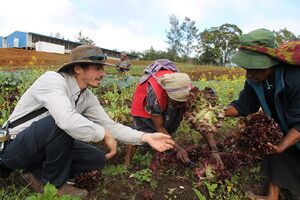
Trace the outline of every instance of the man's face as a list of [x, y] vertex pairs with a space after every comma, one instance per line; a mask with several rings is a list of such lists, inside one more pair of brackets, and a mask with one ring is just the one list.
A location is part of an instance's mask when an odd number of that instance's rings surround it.
[[81, 89], [84, 89], [88, 87], [98, 87], [100, 82], [106, 74], [104, 70], [104, 69], [103, 65], [92, 64], [87, 67], [78, 69], [79, 70], [77, 73], [76, 79]]
[[270, 69], [247, 69], [246, 72], [246, 78], [251, 81], [251, 82], [255, 84], [259, 84], [261, 83], [271, 74], [272, 70]]

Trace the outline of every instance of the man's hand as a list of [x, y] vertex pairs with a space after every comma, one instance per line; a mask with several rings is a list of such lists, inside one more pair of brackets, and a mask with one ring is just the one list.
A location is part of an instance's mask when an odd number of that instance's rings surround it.
[[104, 141], [107, 146], [108, 147], [110, 151], [105, 155], [106, 157], [106, 159], [110, 159], [111, 158], [116, 154], [117, 150], [117, 143], [116, 141], [111, 134], [111, 133], [106, 130], [105, 132]]
[[184, 149], [180, 147], [177, 152], [176, 156], [177, 158], [182, 160], [182, 162], [186, 163], [190, 162], [190, 160], [187, 153]]
[[158, 132], [154, 133], [144, 133], [141, 137], [141, 142], [143, 142], [147, 143], [152, 147], [158, 151], [161, 152], [171, 149], [174, 147], [175, 142], [172, 140], [170, 135], [165, 134]]

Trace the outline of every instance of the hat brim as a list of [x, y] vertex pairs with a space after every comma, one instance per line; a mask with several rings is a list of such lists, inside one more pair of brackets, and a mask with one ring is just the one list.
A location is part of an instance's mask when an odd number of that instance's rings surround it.
[[275, 65], [279, 63], [280, 62], [274, 59], [273, 59], [266, 55], [252, 51], [244, 50], [239, 50], [232, 58], [232, 62], [243, 68], [248, 69], [266, 69], [270, 68]]
[[75, 65], [76, 64], [91, 64], [104, 65], [112, 67], [116, 67], [117, 66], [113, 64], [100, 61], [83, 60], [77, 60], [79, 61], [70, 62], [63, 65], [58, 71], [59, 72], [65, 71], [67, 69]]

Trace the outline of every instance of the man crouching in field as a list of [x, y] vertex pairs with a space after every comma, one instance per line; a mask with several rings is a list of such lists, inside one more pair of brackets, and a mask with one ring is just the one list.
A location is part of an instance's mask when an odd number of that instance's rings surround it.
[[[32, 86], [26, 91], [19, 101], [9, 119], [10, 123], [5, 123], [9, 128], [9, 138], [3, 151], [0, 155], [0, 175], [6, 178], [13, 169], [26, 169], [25, 178], [36, 192], [42, 192], [45, 184], [49, 182], [57, 187], [59, 195], [66, 194], [82, 197], [87, 196], [88, 192], [84, 189], [75, 188], [65, 182], [77, 173], [101, 169], [105, 166], [106, 160], [114, 156], [117, 150], [117, 143], [115, 139], [125, 143], [138, 144], [147, 143], [155, 149], [159, 151], [164, 151], [173, 148], [174, 141], [167, 135], [160, 133], [150, 134], [134, 130], [129, 127], [114, 122], [107, 114], [99, 103], [97, 98], [87, 87], [97, 87], [105, 74], [104, 65], [111, 65], [106, 62], [106, 56], [102, 54], [102, 50], [99, 47], [87, 45], [82, 45], [72, 50], [70, 56], [70, 62], [60, 68], [58, 72], [47, 72], [34, 82]], [[96, 142], [101, 141], [102, 139], [108, 147], [110, 151], [106, 154], [101, 150], [86, 143], [91, 141]], [[27, 121], [18, 125], [13, 122], [27, 115]], [[35, 117], [28, 117], [29, 113]]]

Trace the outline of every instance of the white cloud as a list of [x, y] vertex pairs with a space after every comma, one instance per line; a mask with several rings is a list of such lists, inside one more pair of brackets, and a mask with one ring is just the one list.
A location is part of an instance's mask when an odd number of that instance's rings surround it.
[[[198, 28], [209, 28], [212, 26], [218, 26], [224, 23], [230, 23], [238, 25], [244, 32], [248, 32], [254, 29], [264, 27], [273, 30], [278, 30], [285, 27], [296, 34], [300, 34], [300, 26], [298, 26], [297, 17], [290, 17], [290, 13], [278, 14], [284, 8], [282, 1], [276, 0], [228, 0], [224, 1], [218, 0], [145, 0], [111, 1], [108, 3], [104, 0], [75, 1], [69, 0], [3, 0], [0, 6], [0, 18], [1, 36], [6, 36], [16, 30], [28, 32], [34, 32], [46, 35], [58, 32], [67, 39], [74, 41], [80, 30], [86, 36], [94, 40], [96, 44], [104, 48], [123, 50], [136, 50], [140, 51], [148, 49], [152, 46], [156, 49], [166, 49], [166, 39], [165, 32], [169, 27], [168, 16], [174, 14], [181, 20], [188, 17], [197, 22]], [[110, 6], [105, 7], [105, 12], [101, 6], [105, 4]], [[278, 13], [271, 16], [273, 9]], [[98, 7], [102, 9], [94, 9]]]
[[[300, 34], [300, 28], [297, 17], [295, 17], [297, 14], [290, 11], [292, 13], [288, 13], [285, 11], [294, 6], [287, 1], [273, 0], [263, 0], [265, 1], [257, 0], [250, 0], [252, 1], [244, 0], [229, 0], [220, 2], [219, 7], [226, 7], [231, 9], [236, 18], [236, 24], [242, 29], [245, 34], [253, 30], [260, 28], [268, 28], [266, 29], [277, 31], [286, 27], [287, 29], [296, 34]], [[225, 6], [225, 2], [226, 2], [227, 7]], [[299, 13], [298, 16], [300, 17]]]
[[[6, 36], [16, 30], [28, 32], [34, 32], [46, 35], [58, 32], [67, 39], [74, 41], [79, 32], [82, 31], [83, 35], [89, 37], [97, 43], [95, 44], [105, 48], [123, 50], [136, 50], [140, 51], [148, 49], [152, 46], [156, 49], [165, 49], [165, 43], [159, 38], [150, 37], [146, 32], [144, 25], [136, 21], [130, 21], [128, 26], [120, 26], [107, 19], [102, 19], [100, 24], [99, 20], [90, 13], [81, 12], [75, 8], [69, 0], [51, 0], [45, 1], [32, 0], [22, 1], [12, 0], [3, 2], [0, 8], [0, 23], [1, 31], [0, 35]], [[13, 8], [14, 12], [10, 12]]]
[[179, 0], [168, 0], [160, 1], [162, 0], [157, 0], [155, 1], [154, 1], [158, 8], [161, 8], [161, 12], [166, 14], [169, 15], [173, 14], [179, 18], [184, 20], [184, 17], [188, 17], [194, 20], [199, 21], [204, 20], [205, 13], [207, 12], [208, 7], [209, 7], [214, 4], [215, 0], [183, 0], [185, 1]]
[[67, 0], [47, 0], [42, 1], [36, 0], [27, 0], [25, 1], [12, 0], [1, 2], [0, 11], [0, 19], [1, 35], [6, 36], [11, 33], [17, 30], [19, 31], [32, 32], [48, 35], [52, 32], [54, 33], [59, 32], [64, 36], [70, 37], [71, 35], [74, 9], [73, 5]]
[[104, 48], [113, 49], [117, 49], [121, 51], [126, 50], [126, 51], [133, 50], [141, 51], [149, 49], [152, 45], [154, 49], [165, 49], [165, 42], [159, 38], [151, 37], [143, 35], [135, 34], [135, 30], [124, 26], [115, 26], [110, 23], [101, 23], [101, 25], [94, 30], [90, 30], [88, 37], [92, 38], [98, 45]]

